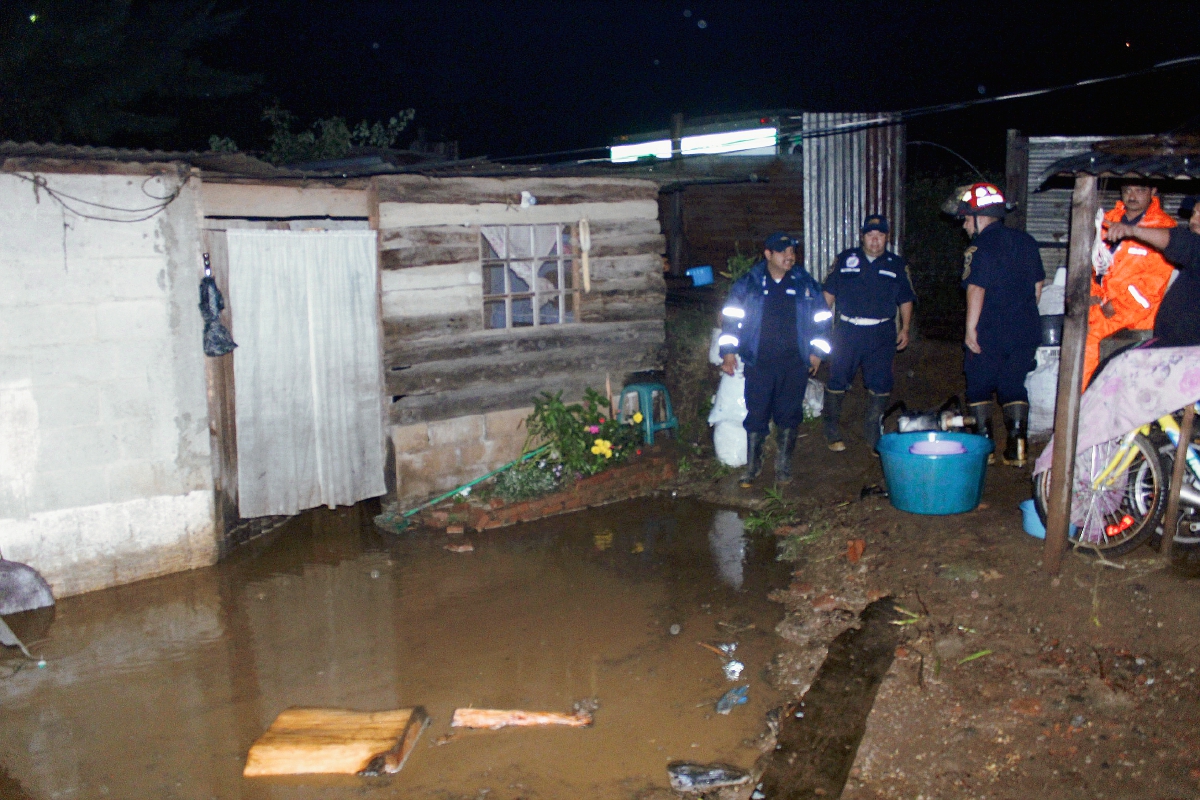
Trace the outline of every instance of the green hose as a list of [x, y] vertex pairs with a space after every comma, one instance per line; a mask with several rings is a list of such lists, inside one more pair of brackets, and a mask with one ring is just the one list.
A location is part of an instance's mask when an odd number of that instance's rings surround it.
[[398, 533], [408, 527], [408, 519], [423, 510], [439, 503], [523, 462], [540, 454], [549, 448], [548, 444], [522, 455], [518, 458], [484, 475], [398, 515], [393, 512], [385, 512], [375, 517], [374, 521], [376, 525], [390, 532]]

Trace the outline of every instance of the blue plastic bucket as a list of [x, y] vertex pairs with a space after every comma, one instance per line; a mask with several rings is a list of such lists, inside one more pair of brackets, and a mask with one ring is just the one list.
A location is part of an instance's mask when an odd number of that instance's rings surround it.
[[[877, 446], [891, 502], [897, 509], [911, 513], [930, 515], [945, 515], [969, 512], [979, 504], [983, 490], [988, 456], [994, 449], [993, 442], [985, 437], [971, 434], [938, 432], [919, 432], [900, 434], [887, 434], [881, 437]], [[966, 453], [943, 455], [923, 455], [909, 452], [909, 448], [918, 441], [933, 441], [950, 440], [961, 443], [966, 449]]]
[[713, 270], [711, 265], [704, 265], [690, 268], [686, 270], [686, 274], [692, 278], [693, 286], [697, 287], [711, 285], [714, 280]]

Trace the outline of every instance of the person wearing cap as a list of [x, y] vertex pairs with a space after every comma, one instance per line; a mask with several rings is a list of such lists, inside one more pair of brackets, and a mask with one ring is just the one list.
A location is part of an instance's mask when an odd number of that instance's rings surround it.
[[[906, 260], [887, 249], [889, 226], [886, 217], [874, 214], [865, 218], [861, 230], [861, 246], [843, 251], [837, 257], [823, 288], [824, 300], [835, 312], [833, 343], [824, 409], [824, 433], [829, 449], [837, 453], [845, 450], [839, 427], [843, 398], [860, 368], [869, 399], [864, 418], [863, 437], [869, 449], [874, 450], [881, 432], [881, 420], [894, 384], [893, 361], [895, 352], [907, 348], [915, 296], [908, 276]], [[897, 331], [895, 320], [898, 307], [901, 325]]]
[[[1113, 247], [1111, 264], [1100, 277], [1099, 284], [1093, 283], [1085, 350], [1083, 388], [1088, 386], [1100, 361], [1100, 344], [1102, 339], [1124, 329], [1148, 331], [1153, 328], [1156, 316], [1170, 280], [1172, 269], [1161, 252], [1142, 241], [1132, 239], [1121, 241]], [[1121, 199], [1104, 217], [1103, 228], [1105, 232], [1115, 224], [1165, 229], [1175, 227], [1175, 221], [1162, 209], [1156, 188], [1147, 185], [1128, 183], [1121, 187]]]
[[1106, 233], [1108, 241], [1114, 243], [1134, 239], [1159, 250], [1170, 264], [1178, 269], [1178, 275], [1170, 284], [1159, 307], [1154, 324], [1152, 345], [1158, 347], [1200, 346], [1200, 207], [1197, 203], [1200, 197], [1193, 195], [1184, 198], [1180, 205], [1178, 217], [1189, 224], [1187, 230], [1181, 227], [1169, 228], [1136, 226], [1125, 223], [1112, 223]]
[[1008, 210], [1002, 192], [992, 183], [977, 183], [965, 189], [942, 210], [953, 210], [972, 242], [965, 253], [962, 285], [966, 292], [967, 306], [964, 363], [967, 402], [971, 407], [976, 432], [991, 438], [992, 395], [996, 395], [1002, 408], [1007, 434], [1002, 463], [1011, 466], [1025, 466], [1027, 456], [1028, 393], [1025, 384], [1026, 375], [1036, 366], [1035, 355], [1042, 338], [1038, 305], [1045, 274], [1037, 242], [1027, 232], [1004, 226], [1003, 220]]
[[747, 415], [743, 424], [747, 432], [747, 466], [740, 485], [748, 489], [759, 476], [762, 465], [762, 449], [773, 419], [776, 425], [778, 450], [775, 466], [776, 483], [789, 482], [798, 426], [803, 416], [803, 402], [809, 374], [815, 373], [823, 356], [829, 352], [828, 333], [830, 314], [821, 293], [821, 286], [803, 269], [794, 269], [796, 240], [781, 231], [766, 238], [763, 256], [747, 273], [734, 282], [722, 312], [722, 332], [718, 341], [724, 373], [734, 375], [740, 358], [744, 366]]

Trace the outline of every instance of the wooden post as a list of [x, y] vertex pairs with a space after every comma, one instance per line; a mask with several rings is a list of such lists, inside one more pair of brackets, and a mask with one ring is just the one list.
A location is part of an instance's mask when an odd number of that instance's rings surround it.
[[1173, 540], [1177, 529], [1179, 498], [1185, 471], [1186, 459], [1191, 441], [1195, 415], [1195, 403], [1188, 403], [1185, 409], [1179, 432], [1179, 438], [1171, 480], [1167, 506], [1163, 519], [1163, 534], [1160, 552], [1161, 560], [1168, 566], [1172, 563]]
[[[667, 233], [668, 255], [670, 266], [670, 274], [677, 277], [683, 275], [683, 195], [684, 189], [682, 184], [678, 184], [671, 190], [670, 201], [670, 214]], [[683, 170], [682, 143], [683, 113], [677, 113], [672, 116], [671, 140], [672, 171], [679, 172]]]
[[1043, 560], [1045, 570], [1052, 575], [1058, 573], [1067, 544], [1070, 516], [1074, 460], [1078, 434], [1078, 421], [1092, 277], [1091, 251], [1095, 236], [1095, 216], [1099, 202], [1096, 176], [1080, 175], [1074, 180], [1065, 301], [1065, 315], [1060, 356], [1060, 368], [1055, 412], [1054, 445]]
[[1028, 137], [1022, 135], [1018, 129], [1008, 129], [1007, 134], [1006, 177], [1005, 196], [1008, 203], [1016, 207], [1005, 216], [1006, 226], [1020, 230], [1026, 230], [1027, 218], [1029, 156]]

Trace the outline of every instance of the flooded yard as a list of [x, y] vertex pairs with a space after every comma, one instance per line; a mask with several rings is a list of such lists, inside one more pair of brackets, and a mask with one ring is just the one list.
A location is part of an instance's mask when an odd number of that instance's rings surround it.
[[[393, 538], [373, 528], [371, 506], [308, 512], [211, 568], [62, 600], [52, 620], [9, 618], [46, 668], [5, 651], [0, 667], [0, 796], [22, 798], [321, 798], [402, 796], [408, 798], [629, 798], [667, 787], [669, 761], [725, 762], [748, 769], [759, 755], [765, 714], [783, 699], [763, 681], [782, 611], [765, 597], [788, 577], [774, 562], [774, 537], [744, 538], [735, 514], [687, 499], [624, 503], [472, 537], [473, 553], [449, 553], [445, 535], [416, 532]], [[386, 778], [242, 779], [246, 750], [283, 709], [293, 706], [325, 706], [367, 711], [423, 706], [433, 719], [402, 772]], [[451, 712], [460, 706], [570, 712], [575, 701], [598, 701], [594, 728], [516, 729], [448, 734]], [[747, 666], [738, 682], [727, 680], [719, 657], [696, 643], [738, 643], [735, 657]], [[725, 716], [714, 713], [715, 700], [738, 684], [749, 684], [749, 701]]]

